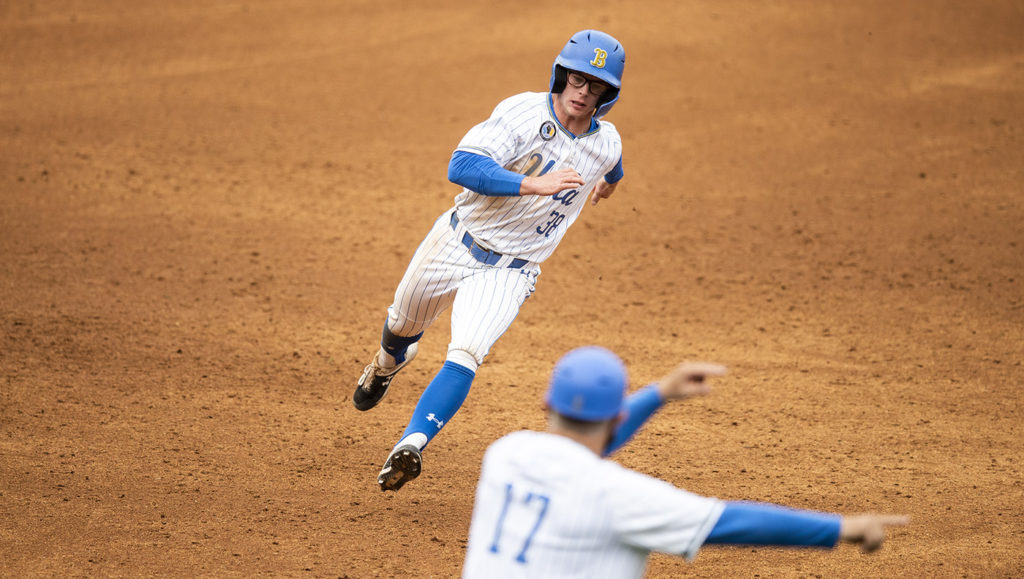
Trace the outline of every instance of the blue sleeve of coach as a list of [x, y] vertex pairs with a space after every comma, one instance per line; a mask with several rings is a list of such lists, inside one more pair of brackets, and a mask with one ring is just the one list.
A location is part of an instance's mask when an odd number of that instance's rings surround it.
[[612, 439], [605, 451], [604, 455], [607, 456], [622, 447], [661, 406], [663, 402], [655, 386], [651, 384], [630, 395], [625, 402], [626, 418], [617, 428]]
[[448, 172], [448, 179], [452, 182], [480, 194], [488, 196], [518, 196], [521, 183], [526, 176], [504, 169], [492, 159], [486, 156], [462, 151], [455, 151], [450, 162]]
[[767, 503], [745, 502], [727, 502], [724, 511], [706, 539], [704, 544], [730, 544], [781, 546], [834, 547], [839, 538], [841, 519], [839, 515], [787, 508]]
[[622, 179], [624, 175], [622, 160], [621, 155], [618, 162], [614, 168], [609, 172], [605, 175], [605, 179], [608, 183], [612, 184], [616, 183]]

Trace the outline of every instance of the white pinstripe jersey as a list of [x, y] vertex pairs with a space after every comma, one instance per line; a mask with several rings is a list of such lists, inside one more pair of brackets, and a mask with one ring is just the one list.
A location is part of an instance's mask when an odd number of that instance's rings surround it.
[[595, 129], [577, 137], [568, 132], [558, 121], [552, 108], [550, 93], [529, 92], [513, 96], [499, 103], [489, 119], [471, 128], [458, 145], [457, 150], [488, 156], [505, 169], [529, 176], [538, 176], [553, 170], [569, 167], [574, 168], [586, 182], [582, 188], [561, 192], [553, 196], [485, 196], [466, 189], [456, 196], [455, 205], [460, 219], [470, 233], [483, 245], [497, 252], [539, 263], [550, 255], [580, 213], [594, 187], [620, 160], [622, 152], [621, 139], [614, 125], [602, 120]]
[[691, 494], [668, 483], [625, 468], [612, 461], [601, 458], [571, 439], [552, 433], [517, 431], [494, 442], [485, 454], [475, 502], [462, 578], [620, 578], [643, 577], [650, 551], [681, 555], [692, 560], [724, 509], [723, 501]]

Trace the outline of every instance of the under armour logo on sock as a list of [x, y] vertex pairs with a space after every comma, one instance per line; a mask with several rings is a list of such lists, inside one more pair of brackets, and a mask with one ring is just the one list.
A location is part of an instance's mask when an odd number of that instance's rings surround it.
[[444, 421], [438, 419], [434, 413], [429, 413], [426, 417], [427, 420], [434, 422], [439, 430], [443, 427]]

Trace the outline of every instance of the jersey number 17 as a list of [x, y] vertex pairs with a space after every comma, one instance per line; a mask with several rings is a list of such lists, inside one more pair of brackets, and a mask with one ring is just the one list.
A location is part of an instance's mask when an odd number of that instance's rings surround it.
[[520, 500], [516, 502], [513, 484], [505, 484], [505, 498], [501, 512], [499, 516], [491, 546], [490, 551], [496, 554], [500, 552], [499, 544], [501, 540], [502, 531], [508, 514], [511, 507], [531, 509], [537, 511], [536, 518], [532, 525], [515, 558], [516, 563], [527, 564], [526, 554], [537, 531], [540, 527], [548, 509], [549, 503], [549, 497], [532, 493], [527, 494]]

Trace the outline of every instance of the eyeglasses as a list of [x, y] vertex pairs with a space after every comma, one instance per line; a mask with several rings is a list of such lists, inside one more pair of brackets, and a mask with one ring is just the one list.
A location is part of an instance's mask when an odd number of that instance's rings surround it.
[[591, 95], [601, 96], [612, 88], [608, 85], [595, 79], [589, 79], [580, 74], [573, 72], [569, 72], [567, 75], [567, 80], [568, 84], [576, 88], [580, 88], [589, 83], [588, 89]]

